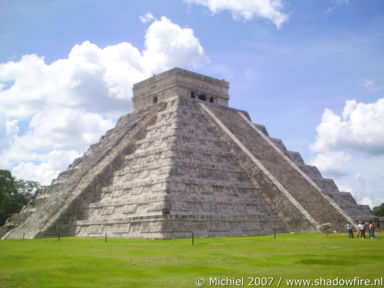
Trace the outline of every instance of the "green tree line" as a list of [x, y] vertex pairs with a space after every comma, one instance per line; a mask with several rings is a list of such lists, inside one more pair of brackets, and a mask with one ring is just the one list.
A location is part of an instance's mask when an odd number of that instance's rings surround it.
[[38, 182], [34, 181], [20, 180], [13, 177], [10, 171], [6, 170], [0, 170], [0, 227], [4, 224], [7, 218], [13, 214], [19, 212], [24, 205], [28, 203], [36, 194], [41, 192], [43, 188]]
[[382, 204], [378, 206], [373, 208], [373, 212], [376, 216], [380, 217], [384, 217], [384, 203], [382, 203]]

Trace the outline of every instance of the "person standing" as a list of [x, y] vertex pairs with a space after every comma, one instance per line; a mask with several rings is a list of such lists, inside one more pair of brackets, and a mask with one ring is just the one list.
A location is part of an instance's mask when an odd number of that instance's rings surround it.
[[375, 226], [373, 221], [371, 221], [368, 225], [369, 237], [370, 239], [374, 239], [375, 235]]
[[354, 238], [353, 231], [353, 225], [351, 223], [347, 223], [347, 224], [346, 226], [349, 234], [349, 238]]
[[367, 226], [368, 226], [366, 222], [363, 222], [362, 225], [362, 238], [365, 239], [366, 238], [366, 234]]
[[363, 239], [365, 238], [365, 228], [366, 230], [365, 223], [361, 221], [360, 221], [358, 225], [359, 233], [360, 238]]

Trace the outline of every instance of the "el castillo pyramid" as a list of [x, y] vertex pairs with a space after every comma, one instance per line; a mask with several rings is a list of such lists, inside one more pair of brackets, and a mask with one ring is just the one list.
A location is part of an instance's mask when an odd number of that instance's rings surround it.
[[358, 205], [349, 193], [339, 191], [333, 180], [323, 178], [316, 167], [306, 165], [298, 152], [288, 151], [279, 139], [271, 138], [264, 126], [252, 123], [247, 112], [228, 107], [228, 82], [177, 68], [175, 68], [133, 85], [134, 112], [122, 116], [114, 129], [109, 131], [81, 157], [77, 159], [40, 194], [19, 212], [8, 220], [0, 232], [3, 239], [10, 239], [65, 236], [94, 237], [125, 237], [157, 239], [190, 237], [192, 231], [199, 237], [227, 235], [255, 235], [275, 232], [317, 232], [322, 223], [331, 223], [334, 231], [345, 231], [346, 223], [373, 218], [368, 206]]

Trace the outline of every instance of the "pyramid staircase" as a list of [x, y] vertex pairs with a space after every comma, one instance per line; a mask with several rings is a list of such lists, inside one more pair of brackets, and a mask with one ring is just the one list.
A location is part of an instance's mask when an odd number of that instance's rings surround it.
[[324, 179], [316, 168], [305, 164], [299, 153], [288, 151], [280, 140], [269, 137], [265, 127], [251, 123], [248, 113], [227, 107], [227, 82], [215, 79], [181, 69], [176, 68], [134, 85], [134, 112], [121, 117], [114, 129], [108, 131], [97, 144], [92, 145], [82, 158], [78, 159], [42, 193], [7, 221], [0, 232], [3, 239], [12, 239], [63, 236], [98, 237], [105, 236], [156, 239], [189, 237], [194, 230], [196, 236], [255, 235], [277, 232], [317, 232], [320, 224], [331, 223], [334, 230], [344, 231], [346, 222], [372, 218], [369, 207], [357, 205], [350, 193], [339, 192], [334, 182], [329, 179]]

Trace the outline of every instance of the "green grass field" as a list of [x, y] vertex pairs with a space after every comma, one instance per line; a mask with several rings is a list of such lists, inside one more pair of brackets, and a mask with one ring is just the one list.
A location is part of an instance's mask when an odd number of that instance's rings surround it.
[[[209, 277], [234, 278], [244, 277], [244, 287], [250, 287], [248, 277], [275, 277], [271, 287], [276, 287], [281, 276], [280, 287], [286, 287], [285, 279], [296, 278], [316, 279], [320, 277], [327, 278], [352, 278], [356, 277], [373, 279], [384, 277], [384, 240], [381, 234], [374, 240], [348, 239], [345, 234], [278, 234], [275, 240], [272, 235], [244, 237], [200, 238], [195, 240], [195, 245], [191, 246], [191, 239], [163, 240], [110, 239], [106, 242], [102, 239], [66, 238], [58, 239], [48, 239], [0, 241], [0, 288], [17, 287], [143, 287], [197, 287], [194, 280], [198, 277], [204, 277], [208, 282]], [[206, 283], [205, 287], [222, 287]]]

